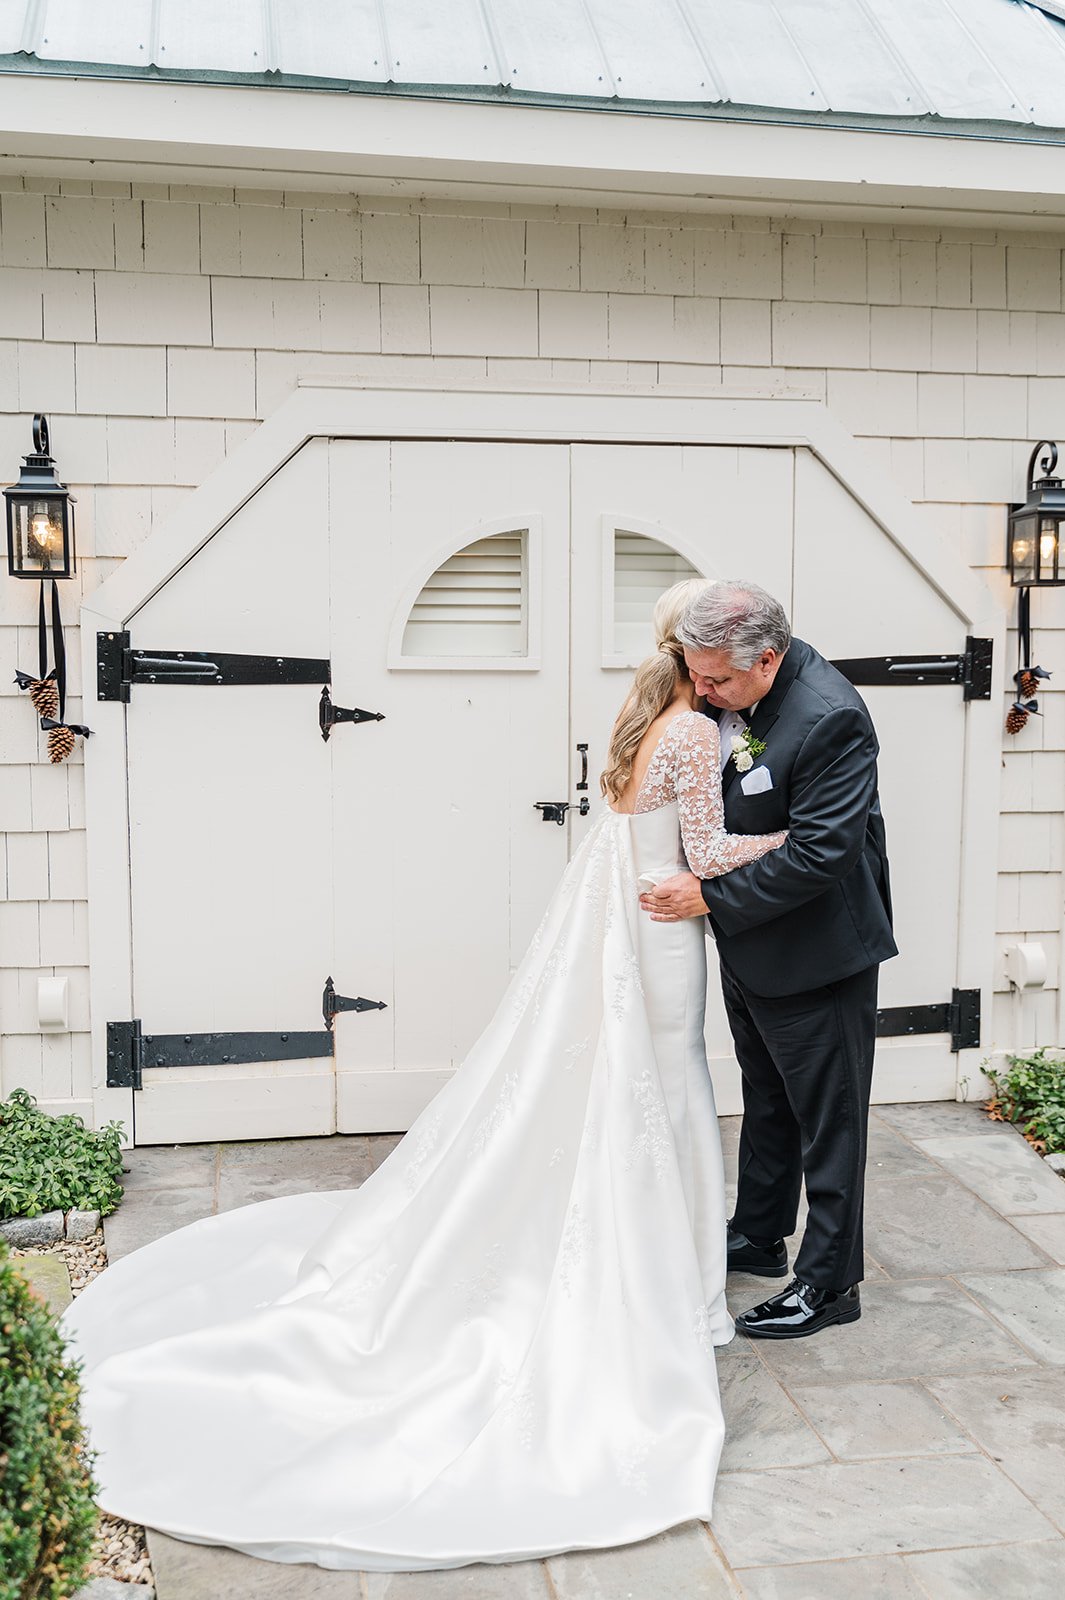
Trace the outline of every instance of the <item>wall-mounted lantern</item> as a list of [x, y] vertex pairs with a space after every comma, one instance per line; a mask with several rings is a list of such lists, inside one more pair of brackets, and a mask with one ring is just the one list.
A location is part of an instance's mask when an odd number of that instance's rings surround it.
[[[1040, 680], [1051, 676], [1039, 665], [1031, 665], [1030, 589], [1065, 585], [1065, 553], [1062, 548], [1062, 530], [1065, 523], [1065, 483], [1054, 475], [1059, 455], [1057, 443], [1042, 440], [1034, 447], [1029, 461], [1026, 502], [1011, 507], [1008, 519], [1006, 563], [1012, 585], [1018, 588], [1018, 668], [1013, 678], [1018, 692], [1005, 720], [1008, 733], [1017, 733], [1026, 725], [1029, 715], [1040, 714], [1037, 697]], [[1037, 460], [1043, 476], [1035, 478]]]
[[[25, 457], [18, 481], [3, 490], [6, 506], [9, 574], [15, 578], [40, 580], [38, 619], [39, 669], [37, 678], [16, 668], [16, 681], [20, 689], [26, 690], [48, 736], [49, 760], [55, 764], [67, 758], [74, 747], [76, 734], [89, 737], [89, 728], [65, 722], [66, 662], [57, 580], [73, 577], [75, 570], [73, 495], [57, 478], [49, 446], [47, 419], [38, 413], [33, 420], [34, 451]], [[45, 599], [45, 582], [51, 578], [51, 627], [53, 666], [48, 670], [48, 630]]]
[[7, 506], [7, 538], [10, 575], [20, 578], [68, 578], [75, 572], [73, 495], [56, 477], [54, 460], [50, 454], [47, 420], [43, 415], [36, 415], [33, 422], [34, 451], [25, 457], [18, 481], [3, 491]]

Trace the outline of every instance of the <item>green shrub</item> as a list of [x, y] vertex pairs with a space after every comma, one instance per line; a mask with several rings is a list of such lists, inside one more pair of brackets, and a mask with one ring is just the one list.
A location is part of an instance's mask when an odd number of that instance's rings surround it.
[[66, 1359], [63, 1341], [44, 1306], [8, 1259], [7, 1247], [0, 1242], [0, 1600], [66, 1600], [84, 1583], [98, 1519], [93, 1472], [95, 1455], [86, 1445], [78, 1410], [80, 1364]]
[[38, 1109], [33, 1095], [18, 1087], [0, 1105], [0, 1219], [15, 1216], [36, 1216], [48, 1210], [78, 1208], [107, 1214], [115, 1210], [122, 1197], [121, 1124], [113, 1122], [100, 1131], [88, 1130], [80, 1117], [72, 1114], [54, 1116]]
[[1065, 1060], [1048, 1058], [1046, 1048], [1041, 1048], [1026, 1056], [1008, 1055], [1008, 1069], [996, 1071], [989, 1065], [984, 1068], [995, 1088], [995, 1097], [988, 1103], [991, 1116], [1016, 1124], [1034, 1146], [1048, 1153], [1065, 1151]]

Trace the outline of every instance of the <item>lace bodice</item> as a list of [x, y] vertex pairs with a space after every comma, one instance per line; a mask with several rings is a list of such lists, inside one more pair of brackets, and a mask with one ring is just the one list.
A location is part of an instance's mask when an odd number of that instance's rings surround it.
[[701, 878], [714, 877], [752, 862], [784, 842], [785, 832], [762, 835], [731, 834], [725, 830], [721, 775], [719, 732], [712, 719], [693, 711], [679, 714], [667, 727], [656, 748], [633, 807], [636, 815], [652, 811], [677, 800], [684, 852], [692, 872]]

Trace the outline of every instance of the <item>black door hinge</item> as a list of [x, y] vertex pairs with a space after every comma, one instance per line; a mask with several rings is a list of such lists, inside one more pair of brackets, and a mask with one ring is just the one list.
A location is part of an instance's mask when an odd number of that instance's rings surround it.
[[870, 658], [851, 658], [836, 660], [832, 663], [854, 686], [929, 686], [937, 684], [960, 684], [963, 688], [963, 700], [989, 700], [991, 696], [993, 640], [969, 636], [964, 651], [961, 655], [898, 655]]
[[266, 684], [328, 684], [331, 679], [331, 664], [328, 658], [299, 658], [214, 652], [131, 649], [129, 631], [97, 632], [97, 700], [129, 702], [133, 684], [253, 685]]
[[345, 722], [358, 723], [384, 720], [384, 714], [367, 711], [359, 708], [343, 708], [332, 704], [328, 683], [322, 689], [319, 706], [319, 723], [323, 740], [329, 740], [332, 725]]
[[949, 1002], [919, 1006], [879, 1009], [877, 1015], [877, 1037], [888, 1037], [940, 1033], [950, 1033], [952, 1051], [979, 1047], [981, 1038], [981, 994], [979, 989], [955, 989]]
[[334, 1054], [333, 1019], [338, 1011], [383, 1009], [385, 1003], [336, 995], [331, 976], [326, 982], [323, 994], [324, 1028], [315, 1030], [231, 1032], [225, 1033], [144, 1034], [140, 1019], [107, 1023], [107, 1086], [142, 1089], [144, 1069], [297, 1060], [330, 1057]]
[[332, 978], [328, 977], [323, 992], [323, 1014], [327, 1028], [332, 1029], [334, 1019], [337, 1014], [344, 1011], [364, 1012], [373, 1009], [387, 1009], [387, 1003], [378, 1001], [368, 1000], [362, 997], [345, 997], [336, 993]]

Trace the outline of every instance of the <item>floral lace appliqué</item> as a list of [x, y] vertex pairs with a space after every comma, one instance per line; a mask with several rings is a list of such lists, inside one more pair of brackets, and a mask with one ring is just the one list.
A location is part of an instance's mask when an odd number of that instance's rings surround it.
[[748, 864], [785, 842], [785, 832], [762, 835], [731, 834], [725, 829], [720, 762], [720, 743], [717, 725], [709, 718], [695, 711], [680, 714], [670, 722], [656, 747], [633, 808], [637, 814], [655, 810], [677, 801], [683, 847], [691, 872], [702, 878], [713, 877]]
[[644, 1125], [630, 1146], [626, 1164], [630, 1170], [641, 1158], [649, 1161], [657, 1178], [661, 1178], [667, 1172], [673, 1149], [668, 1112], [650, 1070], [645, 1068], [641, 1075], [631, 1081], [630, 1088]]

